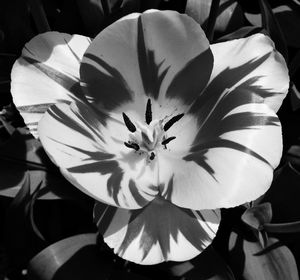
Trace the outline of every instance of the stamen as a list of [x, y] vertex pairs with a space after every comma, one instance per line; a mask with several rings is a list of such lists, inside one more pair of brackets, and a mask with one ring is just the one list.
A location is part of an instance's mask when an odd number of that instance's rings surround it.
[[175, 123], [181, 119], [184, 115], [184, 113], [177, 115], [172, 118], [167, 122], [165, 124], [163, 128], [165, 132], [166, 131]]
[[168, 138], [167, 138], [160, 143], [163, 145], [169, 144], [168, 143], [176, 138], [177, 137], [173, 136]]
[[151, 123], [152, 119], [152, 114], [151, 103], [151, 99], [149, 98], [147, 102], [146, 108], [145, 119], [147, 124], [149, 125]]
[[151, 152], [149, 159], [152, 160], [155, 158], [155, 153], [153, 152]]
[[126, 126], [130, 132], [134, 132], [136, 131], [136, 127], [135, 126], [131, 121], [128, 116], [124, 113], [122, 113], [124, 122]]
[[140, 148], [138, 144], [137, 143], [129, 142], [124, 142], [124, 143], [126, 147], [134, 149], [136, 151], [138, 151]]

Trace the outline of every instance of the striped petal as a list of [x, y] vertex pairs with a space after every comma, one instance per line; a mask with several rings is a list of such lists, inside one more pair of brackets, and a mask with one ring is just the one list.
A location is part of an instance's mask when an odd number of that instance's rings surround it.
[[[176, 152], [181, 146], [181, 153], [176, 154], [171, 157], [169, 153], [161, 153], [159, 160], [159, 166], [168, 166], [160, 174], [160, 181], [163, 186], [163, 196], [181, 207], [190, 207], [194, 209], [233, 207], [254, 199], [263, 194], [270, 186], [273, 175], [273, 170], [279, 163], [282, 151], [282, 137], [280, 123], [275, 113], [286, 94], [289, 84], [287, 67], [282, 57], [273, 47], [273, 43], [265, 35], [257, 34], [245, 39], [236, 40], [211, 46], [215, 60], [213, 72], [209, 84], [190, 108], [186, 117], [190, 122], [177, 129], [177, 146], [169, 146]], [[184, 139], [180, 140], [181, 135], [190, 135], [190, 140]], [[184, 184], [185, 188], [180, 187]]]
[[249, 37], [211, 45], [211, 49], [214, 57], [214, 65], [209, 85], [206, 91], [206, 96], [213, 95], [219, 95], [225, 89], [233, 90], [237, 87], [245, 89], [255, 89], [257, 99], [265, 103], [276, 112], [279, 108], [288, 91], [289, 83], [288, 69], [284, 59], [280, 53], [275, 50], [274, 44], [270, 38], [262, 34], [256, 34]]
[[184, 261], [193, 258], [204, 250], [211, 242], [216, 234], [220, 220], [220, 214], [218, 210], [210, 210], [196, 211], [180, 208], [167, 201], [158, 197], [142, 209], [134, 210], [129, 210], [108, 206], [101, 203], [96, 204], [94, 210], [94, 219], [97, 224], [100, 233], [104, 236], [104, 240], [110, 247], [114, 249], [114, 252], [123, 258], [136, 263], [149, 265], [159, 263], [165, 261]]
[[109, 118], [104, 118], [101, 112], [95, 110], [89, 105], [81, 103], [76, 103], [66, 104], [62, 103], [53, 106], [46, 112], [39, 124], [38, 130], [42, 144], [49, 156], [56, 165], [59, 166], [64, 176], [73, 184], [84, 192], [96, 199], [115, 206], [133, 209], [142, 207], [152, 200], [158, 192], [157, 185], [157, 166], [154, 164], [145, 164], [146, 159], [124, 145], [124, 139], [127, 139], [128, 131], [125, 125], [116, 120]]
[[91, 42], [89, 38], [79, 35], [71, 35], [63, 33], [53, 32], [48, 32], [43, 34], [39, 34], [26, 44], [22, 52], [22, 55], [14, 64], [11, 75], [11, 89], [14, 102], [23, 117], [26, 124], [30, 129], [31, 133], [36, 137], [38, 136], [36, 131], [38, 122], [49, 106], [57, 102], [69, 102], [80, 97], [79, 78], [79, 70], [80, 62], [84, 53]]
[[[282, 139], [280, 123], [275, 113], [265, 104], [250, 103], [245, 105], [238, 106], [224, 115], [222, 104], [218, 107], [202, 125], [191, 147], [185, 156], [172, 156], [166, 151], [158, 156], [159, 165], [164, 167], [163, 172], [160, 172], [160, 182], [163, 186], [162, 195], [175, 204], [182, 207], [189, 207], [193, 209], [210, 209], [226, 207], [233, 207], [252, 200], [263, 194], [269, 187], [272, 181], [273, 170], [279, 163], [282, 151]], [[224, 97], [224, 101], [232, 102], [232, 93]], [[240, 96], [246, 93], [240, 92]]]
[[207, 84], [212, 70], [213, 60], [209, 45], [204, 33], [198, 24], [191, 18], [173, 11], [153, 11], [124, 18], [116, 22], [101, 32], [93, 41], [84, 56], [80, 71], [80, 76], [86, 87], [85, 90], [88, 100], [95, 103], [100, 107], [109, 110], [121, 111], [120, 106], [131, 102], [137, 108], [145, 108], [148, 97], [160, 103], [160, 107], [166, 105], [171, 99], [186, 104], [190, 104]]

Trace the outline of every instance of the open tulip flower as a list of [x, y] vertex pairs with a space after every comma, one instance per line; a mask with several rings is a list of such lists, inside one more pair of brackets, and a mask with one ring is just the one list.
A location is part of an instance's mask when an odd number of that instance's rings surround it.
[[236, 206], [255, 199], [267, 191], [272, 181], [273, 170], [279, 163], [282, 151], [281, 126], [276, 114], [288, 90], [289, 82], [286, 64], [282, 56], [274, 48], [273, 42], [266, 35], [258, 34], [245, 38], [210, 45], [201, 27], [191, 18], [173, 11], [149, 11], [142, 14], [131, 14], [107, 27], [93, 40], [83, 36], [51, 32], [39, 35], [31, 40], [24, 48], [22, 57], [17, 60], [12, 71], [12, 91], [15, 102], [32, 132], [38, 135], [48, 155], [70, 182], [97, 201], [94, 210], [94, 219], [105, 241], [119, 256], [136, 263], [153, 264], [169, 260], [182, 261], [192, 258], [205, 249], [212, 241], [217, 231], [220, 220], [219, 208]]

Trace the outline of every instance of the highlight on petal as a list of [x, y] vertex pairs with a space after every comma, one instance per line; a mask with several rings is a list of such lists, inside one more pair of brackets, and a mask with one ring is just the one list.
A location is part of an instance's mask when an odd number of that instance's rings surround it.
[[208, 42], [203, 31], [197, 23], [189, 17], [173, 11], [153, 11], [124, 18], [114, 23], [101, 32], [93, 41], [84, 56], [80, 71], [80, 76], [85, 85], [85, 92], [88, 100], [107, 110], [113, 110], [124, 104], [130, 103], [143, 104], [143, 109], [149, 97], [159, 102], [163, 106], [169, 99], [178, 100], [185, 104], [190, 104], [198, 95], [207, 84], [212, 70], [213, 58]]
[[256, 34], [246, 38], [238, 39], [210, 45], [214, 58], [214, 65], [209, 85], [206, 93], [207, 97], [216, 91], [219, 92], [228, 89], [233, 90], [237, 87], [241, 87], [245, 90], [249, 89], [249, 85], [253, 90], [255, 86], [255, 93], [260, 100], [266, 104], [276, 112], [279, 108], [288, 91], [289, 83], [288, 68], [282, 55], [275, 49], [274, 44], [270, 38], [262, 34]]
[[165, 200], [163, 198], [157, 197], [144, 208], [136, 210], [127, 210], [106, 205], [99, 202], [95, 204], [94, 213], [94, 219], [97, 224], [100, 233], [104, 236], [104, 240], [120, 257], [136, 263], [148, 265], [155, 264], [165, 261], [183, 261], [191, 259], [203, 251], [211, 242], [215, 236], [220, 222], [220, 214], [219, 210], [207, 210], [197, 211], [180, 208]]
[[281, 125], [275, 113], [265, 104], [243, 103], [246, 92], [238, 92], [233, 100], [234, 93], [228, 93], [214, 108], [202, 122], [191, 148], [185, 156], [171, 156], [166, 151], [158, 156], [159, 165], [164, 167], [160, 173], [160, 182], [163, 187], [162, 196], [178, 206], [201, 210], [236, 206], [255, 199], [264, 193], [271, 185], [274, 169], [279, 163], [282, 151], [282, 144]]
[[125, 135], [127, 135], [127, 129], [125, 125], [114, 119], [108, 119], [99, 112], [94, 110], [91, 106], [81, 103], [76, 103], [66, 104], [62, 103], [53, 106], [47, 111], [39, 123], [38, 130], [42, 144], [49, 156], [56, 165], [60, 167], [62, 173], [71, 183], [87, 194], [98, 200], [115, 206], [133, 209], [140, 208], [144, 206], [155, 197], [158, 192], [157, 181], [157, 166], [154, 164], [145, 164], [146, 158], [141, 156], [132, 149], [127, 148], [124, 144]]
[[79, 35], [72, 35], [56, 32], [46, 32], [48, 33], [39, 34], [26, 44], [22, 52], [22, 55], [14, 64], [11, 75], [11, 90], [14, 102], [24, 119], [25, 123], [29, 128], [32, 134], [36, 137], [38, 136], [36, 131], [38, 122], [49, 106], [57, 102], [69, 102], [82, 96], [79, 85], [79, 69], [81, 60], [84, 53], [91, 42], [90, 38]]

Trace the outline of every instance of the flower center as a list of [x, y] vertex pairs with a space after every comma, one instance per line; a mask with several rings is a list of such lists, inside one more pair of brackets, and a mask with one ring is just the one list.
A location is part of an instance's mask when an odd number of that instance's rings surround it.
[[152, 100], [148, 99], [146, 107], [145, 118], [145, 123], [137, 122], [138, 121], [132, 122], [130, 119], [124, 112], [123, 115], [123, 119], [126, 126], [130, 133], [129, 138], [124, 144], [127, 147], [133, 150], [140, 155], [144, 155], [146, 154], [149, 161], [153, 161], [156, 157], [156, 153], [161, 149], [167, 149], [167, 144], [176, 138], [176, 136], [168, 136], [166, 133], [171, 126], [182, 118], [185, 114], [180, 114], [175, 116], [166, 122], [162, 120], [152, 119], [152, 110], [151, 101]]

